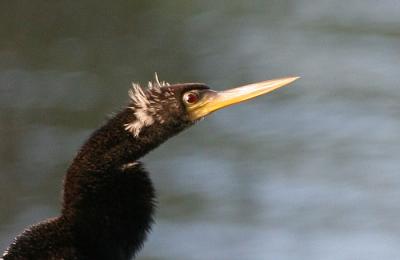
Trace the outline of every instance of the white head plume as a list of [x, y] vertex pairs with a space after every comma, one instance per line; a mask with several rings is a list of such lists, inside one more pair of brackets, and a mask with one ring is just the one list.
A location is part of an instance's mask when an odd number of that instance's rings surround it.
[[125, 130], [132, 132], [134, 136], [138, 136], [142, 128], [146, 126], [149, 126], [154, 123], [157, 118], [156, 114], [157, 112], [157, 108], [161, 106], [159, 99], [157, 96], [162, 93], [161, 87], [170, 86], [168, 82], [163, 81], [159, 81], [157, 73], [155, 73], [155, 81], [149, 81], [146, 90], [137, 83], [132, 83], [132, 87], [129, 91], [129, 96], [132, 102], [132, 106], [130, 107], [134, 112], [136, 119], [135, 121], [125, 124]]

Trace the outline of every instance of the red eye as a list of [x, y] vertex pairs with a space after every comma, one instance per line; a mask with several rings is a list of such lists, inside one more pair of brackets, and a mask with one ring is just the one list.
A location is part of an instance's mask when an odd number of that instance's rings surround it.
[[189, 92], [184, 94], [183, 99], [187, 104], [192, 104], [196, 103], [199, 99], [199, 95], [197, 93], [193, 92]]

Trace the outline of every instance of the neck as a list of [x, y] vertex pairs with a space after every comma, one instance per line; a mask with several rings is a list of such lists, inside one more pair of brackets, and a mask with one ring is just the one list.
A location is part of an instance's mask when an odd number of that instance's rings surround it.
[[167, 138], [161, 134], [159, 138], [155, 138], [153, 133], [144, 131], [142, 135], [135, 137], [129, 132], [124, 129], [125, 123], [130, 121], [135, 120], [130, 109], [125, 109], [112, 118], [104, 125], [93, 133], [79, 151], [71, 166], [72, 167], [76, 165], [87, 170], [106, 170], [111, 167], [124, 164], [136, 160], [140, 158], [160, 144]]
[[71, 228], [76, 240], [80, 243], [82, 248], [95, 248], [99, 254], [108, 255], [113, 259], [127, 259], [140, 248], [151, 225], [154, 205], [154, 190], [147, 173], [137, 160], [169, 138], [176, 131], [173, 126], [160, 128], [143, 129], [139, 136], [135, 137], [129, 132], [124, 129], [124, 124], [133, 120], [132, 112], [127, 109], [118, 114], [93, 134], [83, 146], [74, 160], [67, 173], [64, 185], [64, 199], [62, 217]]

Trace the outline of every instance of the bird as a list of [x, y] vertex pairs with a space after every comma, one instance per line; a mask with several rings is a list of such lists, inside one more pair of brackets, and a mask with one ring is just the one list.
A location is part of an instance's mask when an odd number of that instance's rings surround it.
[[259, 82], [221, 91], [212, 90], [204, 83], [184, 83], [170, 84], [164, 81], [160, 82], [156, 74], [154, 80], [149, 82], [146, 88], [134, 82], [129, 91], [129, 100], [128, 104], [91, 134], [78, 151], [66, 173], [63, 186], [63, 199], [60, 215], [43, 221], [29, 227], [16, 237], [3, 255], [3, 260], [60, 259], [68, 260], [107, 259], [125, 260], [135, 258], [142, 247], [153, 225], [156, 205], [155, 191], [149, 174], [139, 159], [171, 137], [191, 126], [216, 110], [265, 94], [284, 86], [298, 79], [297, 76]]

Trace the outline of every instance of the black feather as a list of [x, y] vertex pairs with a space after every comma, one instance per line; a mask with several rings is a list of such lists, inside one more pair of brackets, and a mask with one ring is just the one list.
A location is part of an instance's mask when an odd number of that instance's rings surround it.
[[[149, 176], [138, 159], [174, 135], [193, 124], [189, 119], [181, 102], [182, 93], [190, 89], [207, 87], [199, 84], [180, 84], [174, 86], [162, 87], [163, 91], [168, 91], [174, 94], [175, 99], [169, 98], [169, 102], [163, 102], [158, 111], [163, 121], [154, 120], [154, 124], [143, 126], [138, 137], [126, 130], [126, 125], [137, 120], [135, 113], [136, 105], [132, 104], [109, 120], [106, 124], [94, 132], [79, 151], [68, 170], [65, 178], [62, 211], [59, 217], [42, 222], [29, 228], [16, 238], [4, 255], [4, 260], [21, 259], [58, 259], [73, 260], [96, 259], [118, 259], [122, 260], [131, 259], [142, 246], [151, 227], [155, 206], [155, 192]], [[148, 93], [150, 97], [164, 98], [161, 93]]]

